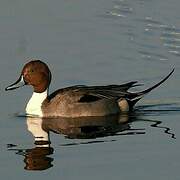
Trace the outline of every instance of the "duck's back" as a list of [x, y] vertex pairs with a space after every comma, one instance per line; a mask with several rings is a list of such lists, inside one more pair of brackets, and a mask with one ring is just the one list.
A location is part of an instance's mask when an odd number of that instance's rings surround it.
[[105, 116], [107, 115], [119, 113], [119, 108], [118, 103], [116, 98], [104, 98], [106, 97], [96, 95], [89, 92], [88, 89], [84, 88], [86, 86], [73, 86], [68, 88], [60, 89], [56, 91], [47, 97], [47, 99], [43, 102], [42, 107], [43, 116], [46, 117], [55, 117], [59, 116], [66, 117], [71, 117], [90, 116]]

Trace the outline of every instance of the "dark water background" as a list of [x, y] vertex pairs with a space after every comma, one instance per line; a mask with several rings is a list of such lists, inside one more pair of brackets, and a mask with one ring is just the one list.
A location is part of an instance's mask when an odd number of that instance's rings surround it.
[[[180, 53], [180, 14], [179, 10], [180, 0], [101, 0], [95, 1], [73, 0], [56, 0], [52, 1], [42, 0], [37, 1], [1, 0], [0, 5], [0, 51], [1, 55], [0, 66], [1, 91], [0, 98], [0, 111], [1, 115], [0, 126], [0, 175], [1, 179], [92, 179], [153, 179], [174, 180], [179, 179], [180, 158], [179, 154], [180, 144], [180, 100], [179, 95], [180, 87], [179, 83]], [[175, 73], [169, 80], [138, 103], [138, 113], [129, 117], [131, 122], [120, 125], [116, 122], [112, 123], [106, 121], [95, 127], [97, 133], [86, 136], [95, 129], [85, 129], [87, 134], [83, 136], [69, 136], [50, 132], [51, 144], [51, 149], [43, 151], [45, 153], [42, 165], [47, 163], [46, 169], [42, 171], [27, 170], [26, 166], [34, 160], [28, 152], [36, 151], [37, 145], [34, 144], [34, 138], [27, 128], [28, 120], [24, 117], [17, 117], [16, 113], [22, 113], [32, 91], [29, 87], [10, 92], [5, 92], [4, 88], [18, 78], [22, 65], [32, 58], [41, 59], [48, 63], [52, 71], [53, 77], [51, 88], [51, 92], [58, 88], [76, 84], [99, 85], [121, 83], [133, 80], [137, 80], [148, 87], [159, 80], [175, 67]], [[80, 130], [75, 127], [76, 133]]]

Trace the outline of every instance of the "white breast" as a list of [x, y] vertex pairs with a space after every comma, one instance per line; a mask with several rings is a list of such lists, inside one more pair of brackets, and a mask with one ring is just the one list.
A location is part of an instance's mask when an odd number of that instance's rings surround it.
[[42, 93], [39, 93], [33, 92], [33, 94], [26, 107], [26, 113], [29, 115], [43, 117], [43, 114], [41, 108], [42, 102], [46, 99], [47, 95], [47, 90]]

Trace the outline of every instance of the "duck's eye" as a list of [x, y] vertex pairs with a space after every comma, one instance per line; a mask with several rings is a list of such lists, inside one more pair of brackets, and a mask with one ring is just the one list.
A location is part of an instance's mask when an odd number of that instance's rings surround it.
[[32, 73], [35, 71], [32, 69], [29, 71]]

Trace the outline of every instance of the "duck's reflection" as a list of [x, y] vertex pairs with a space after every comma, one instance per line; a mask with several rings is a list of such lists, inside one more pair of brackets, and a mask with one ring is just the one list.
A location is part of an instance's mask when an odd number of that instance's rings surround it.
[[130, 127], [128, 123], [129, 117], [126, 113], [126, 115], [117, 116], [97, 117], [92, 117], [76, 118], [70, 119], [72, 118], [67, 118], [47, 119], [43, 119], [42, 124], [42, 129], [46, 131], [46, 132], [50, 132], [51, 131], [60, 134], [64, 134], [66, 138], [69, 138], [74, 139], [72, 138], [81, 139], [93, 139], [99, 137], [103, 137], [117, 133], [125, 130], [130, 129]]
[[52, 164], [53, 158], [47, 156], [53, 153], [53, 148], [49, 147], [35, 147], [35, 148], [27, 150], [26, 150], [24, 162], [25, 162], [25, 167], [23, 167], [27, 170], [45, 170], [53, 166]]
[[24, 159], [25, 165], [24, 169], [29, 170], [45, 170], [53, 166], [52, 164], [53, 158], [49, 157], [49, 155], [53, 154], [53, 149], [50, 145], [50, 143], [49, 132], [42, 129], [42, 125], [43, 119], [39, 118], [32, 118], [28, 117], [27, 120], [27, 127], [34, 137], [35, 140], [34, 145], [35, 143], [35, 147], [30, 149], [18, 149], [12, 148], [9, 150], [15, 150], [16, 152], [16, 154], [24, 156]]
[[16, 151], [16, 154], [24, 156], [24, 161], [25, 165], [24, 169], [29, 170], [45, 170], [53, 166], [52, 164], [53, 158], [49, 157], [49, 155], [53, 154], [53, 148], [47, 143], [49, 142], [37, 141], [37, 142], [35, 141], [36, 146], [34, 148], [28, 149], [21, 149], [11, 148], [15, 146], [13, 145], [8, 145], [10, 150]]
[[49, 132], [45, 131], [42, 129], [42, 125], [43, 119], [39, 118], [32, 118], [28, 117], [27, 120], [27, 127], [34, 137], [35, 140], [34, 145], [35, 143], [35, 148], [29, 149], [26, 150], [24, 154], [25, 160], [24, 158], [25, 165], [25, 169], [30, 170], [44, 170], [49, 168], [53, 166], [52, 164], [53, 158], [47, 156], [53, 154], [53, 149], [54, 148], [50, 147], [50, 143]]
[[120, 116], [97, 117], [77, 118], [55, 118], [51, 119], [49, 118], [43, 119], [45, 118], [31, 117], [26, 117], [27, 123], [27, 127], [28, 131], [30, 131], [33, 136], [35, 141], [34, 140], [35, 147], [28, 149], [16, 149], [13, 145], [9, 145], [8, 149], [16, 151], [16, 154], [24, 156], [25, 168], [27, 170], [45, 170], [52, 167], [53, 158], [48, 155], [53, 154], [53, 148], [49, 145], [51, 144], [50, 139], [50, 135], [49, 137], [50, 132], [54, 132], [60, 134], [64, 134], [68, 138], [81, 138], [85, 139], [86, 138], [90, 139], [94, 138], [107, 136], [111, 135], [130, 129], [130, 125], [127, 123], [129, 119], [129, 115], [122, 115]]
[[[71, 138], [71, 139], [75, 138], [80, 139], [94, 139], [99, 137], [103, 137], [117, 135], [128, 135], [141, 134], [145, 134], [145, 129], [133, 129], [131, 126], [133, 121], [145, 121], [153, 123], [152, 127], [161, 128], [165, 129], [164, 133], [171, 134], [174, 139], [174, 134], [170, 133], [170, 128], [167, 132], [167, 128], [159, 125], [161, 123], [160, 121], [144, 120], [139, 118], [139, 115], [135, 114], [122, 114], [117, 116], [97, 117], [73, 118], [74, 119], [68, 118], [55, 118], [51, 119], [49, 118], [27, 117], [27, 128], [32, 134], [34, 138], [35, 142], [35, 147], [31, 149], [21, 149], [9, 148], [9, 150], [15, 150], [16, 154], [23, 155], [25, 164], [25, 169], [30, 170], [44, 170], [52, 167], [53, 158], [48, 156], [53, 154], [53, 149], [50, 145], [50, 138], [49, 134], [52, 132], [60, 134], [64, 134], [66, 138]], [[98, 142], [105, 142], [105, 140], [99, 141], [92, 140], [87, 142], [83, 142], [82, 144], [87, 144]], [[73, 145], [77, 144], [68, 143], [69, 144], [63, 144], [64, 146]]]

